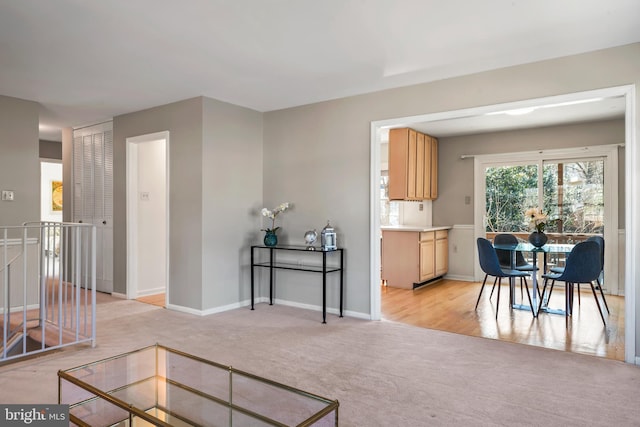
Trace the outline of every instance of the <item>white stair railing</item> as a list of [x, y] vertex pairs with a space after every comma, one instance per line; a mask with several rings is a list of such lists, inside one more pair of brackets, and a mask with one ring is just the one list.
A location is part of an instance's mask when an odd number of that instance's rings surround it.
[[50, 222], [36, 222], [13, 227], [0, 227], [0, 309], [2, 313], [2, 339], [0, 350], [0, 361], [7, 360], [80, 343], [88, 342], [95, 347], [96, 327], [96, 260], [96, 228], [92, 225], [85, 224]]

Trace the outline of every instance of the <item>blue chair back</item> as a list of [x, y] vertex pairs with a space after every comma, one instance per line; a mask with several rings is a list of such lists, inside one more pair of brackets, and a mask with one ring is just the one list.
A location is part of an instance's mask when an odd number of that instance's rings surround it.
[[604, 238], [601, 236], [592, 236], [587, 239], [587, 241], [594, 241], [599, 244], [601, 253], [601, 266], [603, 269], [604, 265], [604, 253], [605, 245]]
[[[497, 234], [494, 238], [494, 244], [510, 244], [517, 245], [519, 242], [517, 237], [512, 234], [503, 233], [501, 234]], [[500, 264], [505, 267], [510, 268], [511, 264], [511, 251], [496, 249], [496, 251]], [[521, 251], [516, 251], [516, 263], [515, 267], [526, 266], [530, 264], [525, 260], [523, 255]]]
[[497, 277], [504, 277], [505, 275], [501, 267], [496, 251], [490, 241], [484, 238], [479, 237], [477, 240], [477, 244], [479, 257], [479, 262], [481, 267], [485, 274]]
[[601, 262], [601, 252], [600, 245], [594, 241], [584, 241], [576, 245], [570, 253], [567, 259], [564, 271], [556, 280], [572, 283], [589, 283], [595, 281], [599, 276], [602, 269]]
[[[497, 234], [493, 239], [495, 244], [511, 244], [518, 245], [518, 240], [514, 235], [510, 234]], [[499, 249], [495, 249], [498, 257], [499, 263], [503, 266], [507, 266], [507, 267], [511, 265], [511, 251], [503, 250]]]

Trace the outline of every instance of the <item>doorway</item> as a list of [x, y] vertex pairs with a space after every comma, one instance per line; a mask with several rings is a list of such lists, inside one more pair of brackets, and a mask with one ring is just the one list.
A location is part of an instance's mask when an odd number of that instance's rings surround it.
[[[625, 105], [624, 115], [627, 153], [625, 157], [626, 196], [625, 201], [626, 222], [623, 238], [627, 243], [624, 249], [626, 262], [624, 264], [624, 307], [625, 317], [624, 321], [625, 351], [624, 360], [629, 363], [635, 363], [636, 337], [636, 287], [638, 272], [634, 261], [637, 244], [637, 231], [640, 227], [640, 221], [637, 217], [637, 206], [631, 195], [640, 181], [636, 171], [640, 162], [635, 139], [636, 120], [635, 113], [635, 88], [631, 86], [617, 87], [487, 106], [422, 115], [377, 121], [371, 123], [371, 158], [370, 257], [370, 311], [372, 320], [379, 320], [381, 316], [380, 263], [380, 243], [378, 238], [380, 227], [380, 179], [381, 137], [386, 129], [398, 126], [411, 126], [415, 124], [433, 122], [444, 122], [463, 118], [497, 114], [504, 111], [549, 105], [561, 105], [568, 102], [573, 103], [585, 100], [623, 97]], [[452, 251], [473, 248], [475, 237], [481, 234], [483, 224], [479, 223], [469, 227], [463, 225], [457, 232], [456, 237], [461, 240], [450, 247]], [[465, 266], [478, 261], [473, 250], [463, 253]]]
[[[63, 165], [61, 161], [47, 159], [40, 161], [40, 195], [41, 205], [40, 220], [44, 222], [63, 222]], [[60, 228], [54, 227], [44, 227], [44, 238], [47, 243], [45, 253], [47, 267], [46, 271], [57, 275], [58, 267], [59, 248]]]
[[127, 161], [127, 299], [148, 298], [155, 295], [154, 301], [164, 295], [163, 306], [169, 305], [169, 265], [168, 258], [169, 218], [168, 175], [169, 154], [169, 132], [165, 131], [126, 139]]
[[62, 222], [62, 211], [63, 213], [62, 198], [63, 166], [61, 161], [41, 160], [40, 164], [41, 166], [41, 212], [40, 217], [41, 221]]

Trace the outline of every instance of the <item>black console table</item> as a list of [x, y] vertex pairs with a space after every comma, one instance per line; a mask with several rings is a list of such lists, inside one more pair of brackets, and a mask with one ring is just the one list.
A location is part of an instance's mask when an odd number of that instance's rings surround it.
[[[325, 250], [319, 249], [313, 250], [309, 250], [304, 246], [280, 246], [270, 247], [262, 245], [251, 246], [251, 310], [254, 310], [254, 268], [257, 267], [269, 268], [270, 301], [269, 304], [273, 306], [274, 284], [274, 270], [279, 269], [322, 273], [323, 301], [323, 323], [326, 323], [326, 278], [328, 273], [339, 272], [340, 276], [340, 294], [339, 298], [340, 304], [340, 317], [343, 317], [343, 281], [344, 270], [343, 266], [344, 256], [344, 250], [340, 248], [333, 250]], [[275, 254], [279, 251], [300, 251], [311, 255], [315, 254], [322, 257], [322, 265], [302, 265], [283, 262], [277, 262]], [[256, 261], [255, 253], [264, 250], [269, 251], [269, 261]], [[327, 266], [327, 255], [335, 255], [339, 255], [339, 266]]]

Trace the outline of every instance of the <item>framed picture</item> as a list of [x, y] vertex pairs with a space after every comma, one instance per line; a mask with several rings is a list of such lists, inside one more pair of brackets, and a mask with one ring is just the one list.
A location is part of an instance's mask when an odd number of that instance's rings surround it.
[[51, 181], [51, 198], [52, 204], [51, 204], [53, 212], [61, 212], [63, 209], [63, 185], [62, 181]]

